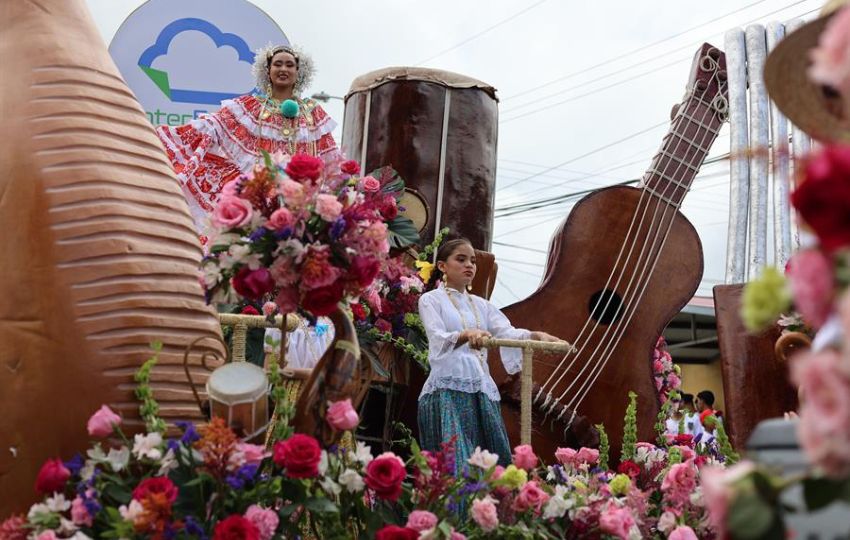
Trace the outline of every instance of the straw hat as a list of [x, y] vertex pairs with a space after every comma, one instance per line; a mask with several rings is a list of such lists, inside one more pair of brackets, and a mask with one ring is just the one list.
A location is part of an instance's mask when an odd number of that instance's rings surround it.
[[850, 117], [846, 114], [850, 109], [850, 96], [844, 96], [844, 105], [841, 104], [841, 99], [834, 95], [830, 98], [828, 89], [810, 80], [807, 72], [811, 62], [809, 57], [811, 49], [817, 46], [821, 34], [835, 13], [844, 6], [850, 4], [850, 0], [831, 0], [822, 8], [819, 18], [804, 25], [784, 38], [767, 58], [764, 74], [765, 83], [769, 94], [780, 110], [798, 127], [815, 138], [824, 141], [837, 141], [850, 142]]

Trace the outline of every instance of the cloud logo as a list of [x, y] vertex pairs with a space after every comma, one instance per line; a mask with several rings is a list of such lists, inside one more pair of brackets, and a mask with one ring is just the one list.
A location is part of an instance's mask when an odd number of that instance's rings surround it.
[[253, 64], [255, 56], [246, 42], [240, 37], [235, 34], [223, 32], [210, 22], [196, 18], [185, 18], [176, 20], [164, 27], [153, 44], [144, 51], [138, 61], [138, 65], [171, 102], [194, 103], [217, 105], [223, 100], [234, 98], [241, 93], [234, 93], [171, 88], [168, 71], [159, 70], [152, 67], [153, 63], [159, 58], [168, 54], [169, 47], [176, 36], [187, 31], [195, 31], [200, 32], [209, 37], [218, 48], [229, 47], [235, 50], [239, 62], [245, 62], [249, 68]]

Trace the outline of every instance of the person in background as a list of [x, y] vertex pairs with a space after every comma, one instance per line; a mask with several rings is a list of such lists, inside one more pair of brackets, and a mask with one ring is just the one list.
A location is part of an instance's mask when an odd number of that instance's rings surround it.
[[685, 420], [686, 432], [691, 434], [695, 437], [703, 432], [703, 427], [700, 421], [699, 416], [695, 409], [694, 396], [695, 395], [686, 393], [682, 395], [682, 407]]

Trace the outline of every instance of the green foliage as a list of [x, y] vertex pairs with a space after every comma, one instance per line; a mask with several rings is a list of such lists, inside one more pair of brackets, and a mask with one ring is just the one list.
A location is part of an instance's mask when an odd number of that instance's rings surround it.
[[599, 444], [599, 466], [604, 470], [608, 470], [609, 454], [610, 450], [608, 437], [605, 429], [604, 424], [598, 424], [594, 426], [598, 431], [600, 443]]
[[744, 289], [742, 298], [741, 317], [748, 331], [755, 332], [763, 330], [773, 323], [777, 321], [781, 314], [787, 312], [791, 306], [791, 295], [784, 275], [775, 268], [767, 267], [758, 278], [747, 283]]
[[376, 328], [372, 327], [365, 333], [378, 341], [391, 344], [397, 349], [416, 361], [426, 372], [431, 370], [428, 363], [428, 357], [427, 350], [423, 350], [401, 337], [394, 337], [391, 332], [381, 332]]
[[838, 480], [826, 478], [808, 478], [803, 481], [803, 490], [806, 507], [809, 511], [816, 511], [826, 507], [839, 499], [850, 504], [850, 479]]
[[654, 426], [656, 434], [656, 445], [660, 448], [667, 448], [666, 427], [666, 420], [669, 416], [672, 408], [672, 402], [669, 398], [661, 407], [657, 416], [655, 425]]
[[725, 464], [728, 466], [735, 464], [740, 460], [740, 455], [734, 450], [721, 422], [715, 419], [715, 436], [718, 442], [721, 452], [725, 458]]
[[637, 394], [632, 391], [628, 394], [629, 400], [629, 404], [626, 410], [625, 421], [620, 461], [633, 460], [635, 455], [637, 439], [637, 400], [636, 402]]
[[287, 390], [283, 382], [280, 367], [277, 362], [272, 362], [267, 374], [270, 385], [270, 393], [274, 407], [276, 418], [270, 443], [279, 440], [284, 440], [290, 437], [294, 431], [290, 424], [290, 421], [294, 414], [295, 410], [294, 400], [288, 399]]
[[137, 387], [134, 394], [141, 403], [139, 409], [140, 415], [145, 422], [146, 428], [149, 432], [156, 432], [163, 433], [166, 428], [166, 424], [162, 419], [158, 417], [159, 407], [157, 402], [150, 387], [150, 378], [151, 372], [158, 360], [158, 355], [162, 348], [162, 342], [155, 342], [151, 344], [153, 354], [139, 369], [136, 373], [134, 378], [137, 383]]
[[429, 261], [432, 257], [434, 253], [440, 246], [445, 236], [449, 233], [450, 229], [446, 227], [440, 230], [433, 241], [422, 249], [416, 258], [421, 261]]
[[668, 449], [668, 465], [672, 466], [676, 464], [682, 463], [682, 459], [683, 457], [679, 448], [673, 447]]

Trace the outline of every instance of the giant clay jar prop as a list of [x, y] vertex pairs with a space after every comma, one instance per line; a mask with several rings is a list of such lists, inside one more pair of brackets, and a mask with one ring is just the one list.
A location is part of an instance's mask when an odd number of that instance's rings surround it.
[[[87, 447], [86, 419], [104, 402], [121, 414], [130, 429], [140, 429], [133, 374], [151, 354], [149, 344], [158, 339], [164, 343], [159, 362], [152, 374], [152, 387], [166, 421], [199, 417], [181, 365], [184, 346], [204, 335], [207, 350], [221, 355], [220, 330], [213, 311], [204, 304], [196, 270], [201, 253], [184, 198], [151, 125], [114, 66], [82, 0], [14, 0], [0, 6], [0, 50], [4, 74], [0, 82], [0, 229], [4, 232], [0, 264], [0, 516], [25, 508], [34, 499], [33, 484], [40, 465], [48, 457], [68, 458]], [[197, 379], [203, 383], [206, 372], [197, 367]]]

